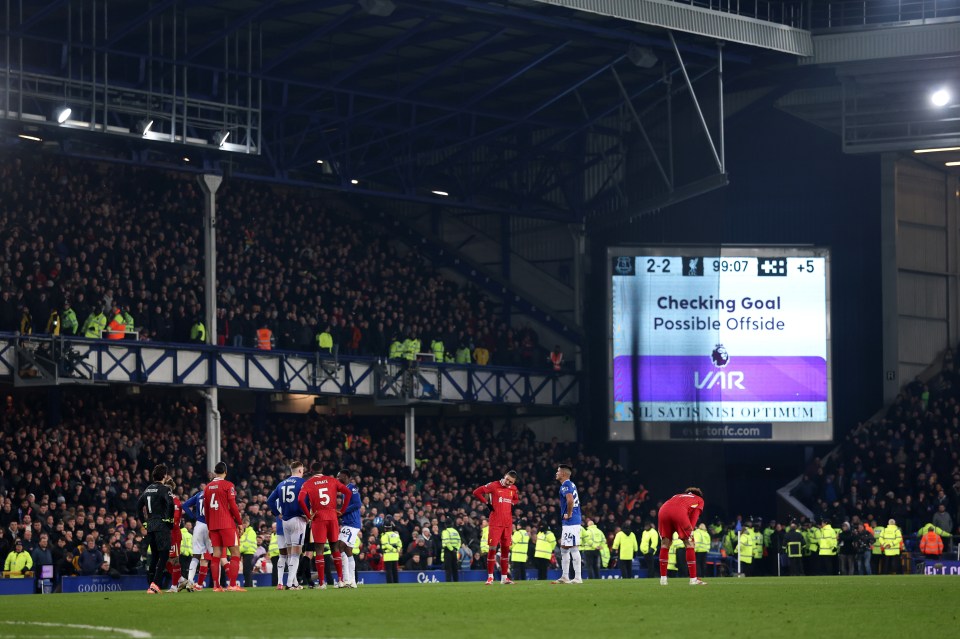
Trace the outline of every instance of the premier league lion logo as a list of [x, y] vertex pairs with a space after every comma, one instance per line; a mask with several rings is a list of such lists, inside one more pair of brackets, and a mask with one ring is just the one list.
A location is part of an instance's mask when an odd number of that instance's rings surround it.
[[711, 359], [714, 365], [718, 368], [723, 368], [727, 366], [729, 362], [729, 355], [725, 347], [721, 344], [717, 344], [715, 348], [711, 353]]

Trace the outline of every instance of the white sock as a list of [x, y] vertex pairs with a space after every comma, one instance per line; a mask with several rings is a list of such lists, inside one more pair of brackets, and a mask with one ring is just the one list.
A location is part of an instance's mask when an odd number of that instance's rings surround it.
[[561, 579], [569, 579], [570, 555], [570, 550], [567, 548], [561, 548]]
[[198, 557], [192, 557], [190, 565], [188, 571], [188, 579], [190, 582], [194, 582], [198, 566], [200, 561]]
[[351, 551], [348, 561], [349, 566], [350, 582], [356, 585], [356, 575], [355, 558]]
[[278, 573], [278, 585], [285, 585], [285, 575], [287, 568], [287, 555], [279, 555], [277, 567]]
[[341, 562], [343, 573], [343, 582], [348, 584], [351, 580], [350, 573], [350, 569], [348, 556], [346, 552], [341, 552]]
[[288, 585], [291, 587], [299, 586], [297, 578], [301, 554], [293, 554], [288, 556], [288, 560], [287, 564], [288, 570]]
[[573, 547], [570, 551], [572, 558], [573, 565], [574, 571], [574, 580], [582, 580], [582, 569], [581, 556], [580, 552], [579, 547]]

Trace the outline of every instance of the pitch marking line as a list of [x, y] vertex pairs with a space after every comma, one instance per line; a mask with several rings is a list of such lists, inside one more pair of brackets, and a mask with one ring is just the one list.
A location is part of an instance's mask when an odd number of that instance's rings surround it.
[[57, 627], [86, 630], [92, 630], [117, 634], [122, 634], [135, 639], [149, 639], [153, 636], [148, 632], [139, 630], [80, 624], [73, 624], [49, 622], [21, 621], [3, 621], [2, 623], [9, 625], [20, 625], [50, 627]]

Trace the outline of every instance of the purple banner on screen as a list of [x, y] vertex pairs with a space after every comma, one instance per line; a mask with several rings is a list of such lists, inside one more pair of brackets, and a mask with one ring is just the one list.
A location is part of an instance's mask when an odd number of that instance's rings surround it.
[[614, 359], [614, 400], [620, 402], [633, 402], [632, 367], [636, 359], [638, 402], [716, 402], [757, 401], [798, 402], [827, 401], [827, 364], [823, 358], [804, 356], [748, 356], [732, 357], [723, 368], [715, 366], [710, 356], [619, 356]]

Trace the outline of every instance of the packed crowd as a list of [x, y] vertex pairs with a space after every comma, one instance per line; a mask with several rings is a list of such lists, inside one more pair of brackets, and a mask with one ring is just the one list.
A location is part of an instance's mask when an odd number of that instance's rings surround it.
[[860, 424], [844, 438], [838, 454], [826, 461], [814, 459], [792, 494], [813, 510], [817, 517], [831, 520], [836, 527], [845, 522], [876, 522], [882, 524], [892, 519], [906, 532], [916, 532], [929, 523], [948, 535], [957, 535], [960, 518], [960, 378], [954, 365], [954, 354], [948, 352], [942, 373], [926, 385], [917, 379], [909, 384], [880, 419]]
[[[459, 521], [464, 545], [478, 552], [485, 514], [471, 494], [475, 487], [501, 477], [509, 467], [519, 470], [521, 500], [515, 511], [519, 523], [559, 528], [555, 461], [573, 462], [584, 510], [607, 532], [639, 520], [656, 506], [644, 489], [637, 493], [637, 479], [615, 464], [586, 454], [577, 444], [536, 441], [531, 431], [495, 430], [490, 422], [417, 420], [417, 469], [411, 472], [404, 463], [403, 426], [398, 420], [316, 416], [272, 416], [256, 427], [251, 416], [223, 412], [222, 429], [226, 443], [223, 454], [238, 489], [238, 501], [255, 531], [262, 531], [266, 543], [273, 520], [266, 506], [267, 495], [286, 474], [289, 459], [321, 460], [330, 474], [344, 467], [354, 473], [364, 501], [364, 553], [375, 551], [384, 522], [393, 522], [403, 542], [402, 566], [425, 546], [431, 551], [421, 559], [426, 565], [439, 556], [440, 526], [444, 520]], [[117, 399], [103, 392], [66, 393], [58, 426], [47, 427], [43, 401], [10, 400], [1, 415], [3, 457], [0, 462], [0, 557], [6, 557], [18, 537], [32, 550], [45, 534], [61, 574], [132, 571], [140, 561], [142, 537], [135, 511], [139, 494], [148, 484], [149, 469], [160, 461], [169, 467], [182, 500], [196, 492], [207, 479], [203, 408], [192, 403], [158, 398]]]
[[[469, 286], [459, 286], [446, 279], [414, 251], [405, 251], [375, 226], [364, 224], [335, 198], [319, 199], [304, 191], [274, 188], [250, 182], [226, 180], [218, 195], [217, 246], [219, 297], [217, 335], [221, 345], [253, 347], [259, 328], [271, 329], [277, 349], [314, 350], [320, 333], [328, 333], [341, 354], [386, 356], [392, 340], [419, 339], [424, 353], [438, 339], [450, 355], [462, 348], [484, 364], [548, 367], [550, 359], [530, 325], [515, 330], [498, 319], [491, 301]], [[0, 159], [0, 226], [4, 239], [0, 272], [0, 331], [54, 332], [54, 312], [62, 332], [83, 335], [87, 319], [105, 313], [100, 329], [117, 314], [132, 321], [140, 339], [170, 342], [198, 342], [196, 323], [202, 318], [203, 265], [202, 202], [200, 188], [192, 176], [36, 154]]]

